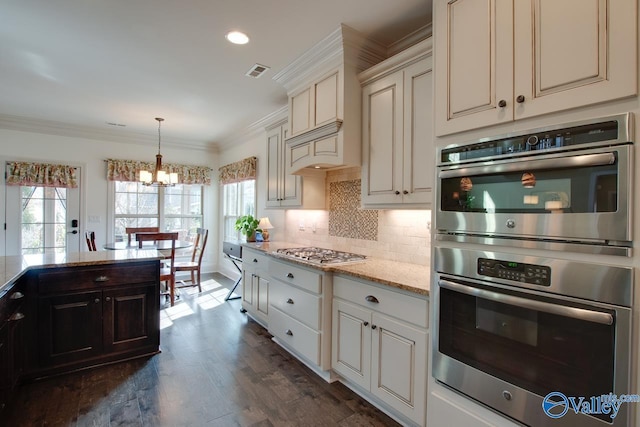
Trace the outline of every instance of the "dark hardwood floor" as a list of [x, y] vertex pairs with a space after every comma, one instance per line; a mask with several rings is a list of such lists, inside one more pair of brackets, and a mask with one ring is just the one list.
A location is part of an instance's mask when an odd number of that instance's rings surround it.
[[207, 275], [202, 294], [197, 294], [197, 288], [182, 289], [180, 298], [174, 307], [165, 306], [161, 314], [161, 355], [92, 369], [22, 385], [18, 390], [11, 407], [0, 416], [0, 426], [286, 426], [386, 426], [398, 424], [340, 383], [328, 384], [274, 343], [267, 331], [240, 312], [240, 300], [223, 302], [226, 294], [232, 282], [220, 274]]

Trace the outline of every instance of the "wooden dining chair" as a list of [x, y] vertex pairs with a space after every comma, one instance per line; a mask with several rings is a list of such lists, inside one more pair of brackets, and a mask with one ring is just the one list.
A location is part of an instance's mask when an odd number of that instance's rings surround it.
[[95, 235], [95, 231], [86, 231], [85, 234], [85, 238], [87, 246], [89, 251], [96, 251]]
[[127, 234], [127, 246], [131, 246], [132, 240], [133, 240], [132, 236], [137, 234], [138, 233], [156, 233], [160, 232], [159, 227], [126, 227], [125, 230], [125, 234]]
[[[202, 292], [201, 285], [201, 267], [203, 255], [208, 239], [208, 229], [198, 228], [196, 232], [196, 237], [193, 248], [191, 259], [190, 261], [180, 262], [175, 263], [175, 268], [176, 272], [185, 271], [189, 271], [190, 273], [191, 279], [181, 280], [178, 282], [182, 284], [178, 288], [198, 286], [199, 292]], [[191, 282], [191, 284], [187, 284], [184, 282]], [[195, 280], [197, 276], [197, 281]]]
[[164, 241], [172, 241], [170, 252], [168, 248], [167, 248], [164, 261], [161, 263], [160, 274], [160, 281], [166, 283], [171, 304], [172, 307], [175, 302], [175, 263], [176, 241], [179, 233], [175, 232], [155, 233], [145, 232], [143, 233], [136, 234], [136, 239], [138, 242], [138, 247], [142, 249], [144, 241], [151, 241], [155, 242]]

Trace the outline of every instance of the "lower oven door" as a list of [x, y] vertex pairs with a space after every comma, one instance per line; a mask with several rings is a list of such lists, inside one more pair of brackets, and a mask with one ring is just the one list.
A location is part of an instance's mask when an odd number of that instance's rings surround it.
[[533, 426], [601, 426], [606, 425], [627, 426], [629, 403], [609, 402], [612, 393], [618, 396], [629, 394], [629, 381], [631, 309], [592, 302], [586, 303], [574, 298], [552, 297], [540, 292], [497, 286], [474, 279], [466, 280], [441, 274], [434, 289], [436, 324], [433, 349], [433, 375], [437, 380], [522, 423]]

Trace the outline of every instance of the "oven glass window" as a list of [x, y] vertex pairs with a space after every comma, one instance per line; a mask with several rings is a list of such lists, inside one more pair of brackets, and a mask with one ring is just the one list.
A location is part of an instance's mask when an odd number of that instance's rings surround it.
[[554, 391], [561, 392], [568, 396], [599, 396], [613, 391], [614, 363], [615, 325], [605, 325], [500, 303], [440, 288], [439, 351], [465, 364], [542, 396]]
[[513, 173], [495, 174], [441, 179], [441, 211], [451, 211], [493, 213], [580, 213], [617, 212], [618, 180], [617, 164], [609, 165], [559, 169], [522, 171]]

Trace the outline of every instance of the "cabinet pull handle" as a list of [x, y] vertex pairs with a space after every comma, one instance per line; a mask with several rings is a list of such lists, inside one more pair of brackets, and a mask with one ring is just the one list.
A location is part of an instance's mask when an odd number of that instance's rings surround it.
[[285, 332], [287, 335], [292, 336], [293, 336], [293, 332], [289, 329], [288, 328]]
[[516, 99], [516, 102], [519, 103], [523, 103], [525, 100], [525, 96], [522, 95], [518, 95]]
[[10, 297], [11, 300], [16, 300], [24, 298], [24, 294], [22, 292], [16, 291]]
[[287, 278], [293, 279], [294, 277], [295, 276], [291, 273], [288, 273], [287, 276]]
[[8, 320], [11, 321], [17, 321], [22, 319], [25, 317], [23, 313], [19, 312], [17, 312], [10, 316]]
[[403, 193], [404, 194], [406, 195], [410, 193], [406, 190], [404, 190]]
[[369, 322], [368, 321], [364, 321], [363, 324], [365, 327], [368, 326]]
[[97, 297], [94, 301], [95, 303], [99, 303], [100, 301], [99, 297], [98, 299]]
[[294, 304], [294, 301], [290, 298], [288, 298], [286, 302], [288, 304]]
[[505, 100], [503, 99], [498, 102], [498, 106], [501, 108], [507, 107], [506, 106], [507, 104]]
[[99, 276], [93, 281], [96, 282], [106, 282], [110, 279], [106, 276]]
[[372, 295], [369, 295], [365, 297], [365, 300], [372, 303], [379, 303], [379, 301], [376, 297]]
[[374, 330], [378, 327], [374, 324], [372, 324], [371, 327], [372, 330]]
[[258, 261], [258, 260], [254, 258], [253, 261], [255, 263], [259, 262]]

